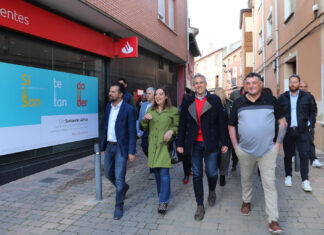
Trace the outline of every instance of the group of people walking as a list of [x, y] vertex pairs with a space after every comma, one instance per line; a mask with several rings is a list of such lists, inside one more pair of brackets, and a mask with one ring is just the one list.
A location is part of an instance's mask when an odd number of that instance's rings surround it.
[[[204, 172], [204, 164], [208, 185], [208, 192], [207, 203], [212, 207], [216, 202], [216, 187], [219, 174], [221, 186], [226, 184], [225, 178], [227, 174], [229, 163], [229, 157], [232, 153], [232, 170], [236, 170], [236, 163], [240, 163], [242, 191], [242, 204], [241, 211], [242, 215], [249, 215], [251, 210], [252, 192], [252, 178], [256, 163], [258, 165], [265, 197], [266, 212], [268, 216], [269, 230], [273, 233], [279, 233], [284, 232], [278, 223], [279, 214], [278, 209], [278, 197], [275, 182], [276, 161], [282, 142], [285, 155], [286, 186], [291, 186], [292, 160], [296, 147], [300, 157], [301, 166], [302, 188], [306, 191], [312, 191], [308, 177], [308, 165], [310, 153], [314, 152], [311, 148], [311, 135], [314, 131], [316, 112], [316, 105], [314, 97], [310, 93], [299, 90], [300, 80], [299, 75], [292, 75], [289, 79], [289, 90], [280, 96], [278, 100], [273, 96], [263, 91], [263, 82], [261, 76], [256, 73], [249, 73], [244, 80], [244, 86], [234, 102], [227, 99], [223, 90], [216, 90], [216, 95], [207, 91], [207, 84], [206, 77], [201, 74], [196, 74], [193, 79], [194, 95], [184, 97], [179, 109], [173, 106], [167, 90], [163, 88], [155, 89], [151, 87], [146, 90], [146, 102], [142, 103], [136, 123], [136, 110], [125, 100], [125, 86], [120, 83], [112, 83], [109, 92], [110, 101], [107, 105], [101, 146], [105, 154], [104, 163], [105, 175], [116, 188], [116, 201], [114, 215], [114, 219], [120, 219], [123, 215], [124, 200], [129, 186], [125, 181], [127, 159], [134, 162], [136, 150], [136, 138], [141, 137], [143, 151], [148, 158], [148, 166], [155, 177], [159, 200], [158, 213], [165, 214], [172, 198], [170, 182], [170, 168], [172, 167], [169, 149], [170, 141], [176, 141], [177, 152], [184, 155], [185, 183], [188, 179], [190, 168], [193, 173], [193, 185], [197, 206], [194, 216], [195, 221], [203, 220], [205, 214], [203, 176]], [[315, 156], [311, 160], [314, 167], [314, 160], [318, 167], [322, 165]], [[130, 100], [128, 94], [126, 98]]]

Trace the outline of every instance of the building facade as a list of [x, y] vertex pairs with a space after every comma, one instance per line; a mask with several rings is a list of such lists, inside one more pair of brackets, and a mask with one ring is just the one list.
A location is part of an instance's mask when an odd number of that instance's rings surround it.
[[[136, 1], [132, 0], [125, 1], [65, 0], [60, 1], [50, 0], [0, 0], [0, 66], [6, 80], [2, 89], [4, 108], [8, 113], [0, 119], [0, 185], [8, 182], [93, 153], [93, 146], [101, 135], [105, 107], [108, 100], [108, 86], [122, 77], [128, 81], [128, 91], [136, 95], [136, 91], [151, 86], [168, 88], [174, 106], [184, 91], [185, 73], [178, 73], [178, 70], [186, 70], [189, 52], [188, 39], [189, 35], [187, 13], [187, 2], [183, 0]], [[18, 92], [7, 92], [11, 89]], [[123, 58], [119, 55], [123, 52]]]
[[231, 52], [223, 58], [224, 78], [224, 83], [223, 87], [226, 91], [227, 94], [230, 94], [234, 89], [242, 87], [242, 74], [243, 70], [242, 61], [242, 47], [240, 46]]
[[252, 36], [253, 36], [252, 32], [253, 30], [252, 9], [242, 9], [240, 13], [240, 27], [242, 34], [242, 77], [245, 78], [247, 74], [253, 71], [253, 43]]
[[207, 80], [207, 89], [209, 90], [214, 89], [217, 87], [223, 87], [224, 82], [223, 79], [223, 59], [223, 48], [221, 48], [207, 55], [202, 57], [195, 61], [195, 71], [196, 73], [200, 73], [206, 76]]
[[281, 1], [275, 0], [249, 0], [249, 6], [252, 10], [253, 22], [253, 37], [254, 71], [259, 72], [264, 79], [265, 86], [271, 88], [273, 92], [276, 96], [289, 89], [289, 75], [298, 73], [302, 80], [308, 82], [310, 91], [316, 99], [318, 111], [315, 133], [315, 144], [319, 149], [324, 150], [324, 117], [323, 113], [324, 107], [324, 38], [324, 0], [311, 1], [303, 0], [285, 0]]

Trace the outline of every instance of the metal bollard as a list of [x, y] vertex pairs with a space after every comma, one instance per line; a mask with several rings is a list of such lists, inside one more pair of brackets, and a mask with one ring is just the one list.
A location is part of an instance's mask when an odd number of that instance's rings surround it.
[[97, 142], [94, 146], [95, 158], [95, 174], [96, 192], [96, 200], [101, 201], [102, 199], [102, 186], [101, 169], [101, 155], [100, 148], [98, 143]]
[[297, 149], [297, 147], [295, 147], [295, 172], [299, 172], [300, 170], [300, 155]]

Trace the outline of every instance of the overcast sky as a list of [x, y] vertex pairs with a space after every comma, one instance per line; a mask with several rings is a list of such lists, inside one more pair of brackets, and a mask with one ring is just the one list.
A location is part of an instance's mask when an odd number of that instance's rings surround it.
[[209, 53], [213, 50], [216, 50], [241, 39], [241, 32], [239, 28], [240, 10], [247, 7], [248, 0], [188, 0], [189, 8], [189, 14], [190, 22], [191, 26], [199, 29], [199, 33], [196, 38], [200, 51], [205, 55]]

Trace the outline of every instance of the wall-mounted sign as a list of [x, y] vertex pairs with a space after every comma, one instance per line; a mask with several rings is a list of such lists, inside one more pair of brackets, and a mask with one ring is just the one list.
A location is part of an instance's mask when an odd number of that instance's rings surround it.
[[136, 37], [131, 37], [129, 38], [123, 38], [118, 40], [118, 42], [115, 42], [115, 55], [119, 57], [117, 58], [124, 58], [137, 57], [138, 55], [138, 38]]
[[83, 50], [107, 57], [112, 58], [117, 55], [120, 58], [137, 57], [137, 37], [121, 39], [116, 42], [111, 38], [101, 33], [76, 23], [47, 11], [21, 0], [0, 0], [0, 26], [1, 26], [31, 35], [59, 43]]
[[0, 104], [1, 108], [0, 123], [0, 155], [8, 154], [23, 151], [44, 147], [98, 137], [98, 81], [96, 77], [86, 76], [62, 72], [4, 63], [0, 63], [1, 78], [0, 95]]

